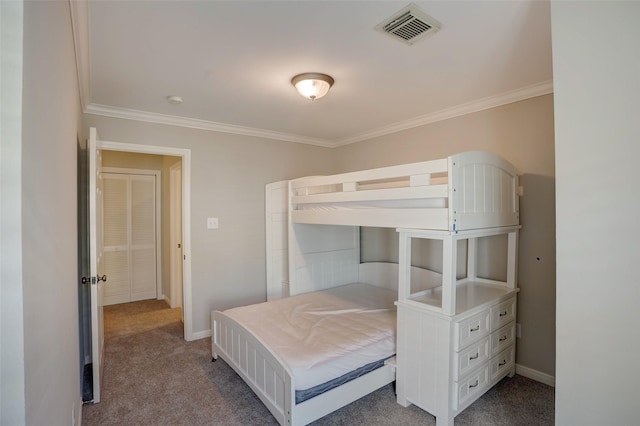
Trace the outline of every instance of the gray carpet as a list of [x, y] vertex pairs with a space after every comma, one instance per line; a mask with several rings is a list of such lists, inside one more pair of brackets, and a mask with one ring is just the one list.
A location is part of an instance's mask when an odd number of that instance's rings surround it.
[[[211, 363], [210, 339], [203, 339], [193, 342], [184, 342], [179, 309], [169, 309], [164, 301], [145, 301], [105, 307], [105, 352], [102, 403], [83, 406], [82, 424], [86, 426], [99, 425], [277, 425], [276, 421], [249, 388], [222, 359]], [[517, 375], [502, 381], [454, 419], [456, 425], [552, 425], [554, 421], [554, 388]], [[313, 423], [317, 425], [435, 425], [435, 417], [413, 406], [405, 408], [396, 403], [393, 385], [389, 385]]]

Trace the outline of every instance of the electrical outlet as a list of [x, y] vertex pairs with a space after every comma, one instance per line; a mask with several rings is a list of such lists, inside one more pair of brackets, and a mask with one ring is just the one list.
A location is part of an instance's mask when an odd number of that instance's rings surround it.
[[213, 218], [209, 217], [211, 218], [207, 218], [207, 228], [210, 229], [217, 229], [219, 226], [218, 222], [218, 218]]
[[516, 338], [521, 338], [521, 325], [520, 323], [516, 323]]

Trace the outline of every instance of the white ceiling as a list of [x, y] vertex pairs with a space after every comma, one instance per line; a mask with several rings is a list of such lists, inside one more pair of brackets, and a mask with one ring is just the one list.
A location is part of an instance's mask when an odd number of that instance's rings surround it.
[[[90, 1], [86, 4], [73, 1], [73, 17], [84, 110], [91, 113], [329, 146], [337, 146], [450, 117], [552, 92], [552, 73], [549, 1], [415, 1], [416, 5], [443, 24], [439, 32], [410, 46], [374, 30], [375, 26], [409, 4], [403, 1]], [[326, 97], [312, 102], [300, 96], [290, 83], [291, 77], [302, 72], [324, 72], [335, 78], [335, 84]], [[169, 105], [166, 96], [179, 95], [185, 100], [180, 106]]]

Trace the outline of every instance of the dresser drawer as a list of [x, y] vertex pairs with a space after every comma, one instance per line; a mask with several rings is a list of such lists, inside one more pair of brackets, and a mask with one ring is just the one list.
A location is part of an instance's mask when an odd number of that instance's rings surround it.
[[516, 308], [516, 301], [515, 297], [510, 299], [491, 308], [491, 331], [497, 330], [501, 327], [514, 320], [515, 320]]
[[479, 339], [488, 335], [490, 326], [490, 310], [485, 310], [480, 313], [459, 322], [455, 323], [454, 349], [458, 351], [473, 342], [479, 340]]
[[490, 358], [490, 340], [488, 336], [475, 343], [473, 343], [469, 346], [461, 351], [454, 354], [455, 363], [454, 374], [454, 380], [457, 381], [466, 374], [481, 366], [483, 364]]
[[454, 398], [454, 410], [463, 409], [481, 395], [482, 395], [489, 385], [489, 365], [485, 364], [483, 368], [475, 372], [470, 376], [462, 381], [457, 383], [457, 391]]
[[506, 376], [511, 370], [514, 364], [515, 360], [515, 347], [513, 344], [512, 346], [499, 353], [498, 355], [492, 358], [490, 362], [491, 378], [491, 382], [494, 383]]
[[513, 343], [515, 339], [515, 322], [511, 322], [498, 330], [493, 332], [490, 337], [491, 356], [495, 355]]

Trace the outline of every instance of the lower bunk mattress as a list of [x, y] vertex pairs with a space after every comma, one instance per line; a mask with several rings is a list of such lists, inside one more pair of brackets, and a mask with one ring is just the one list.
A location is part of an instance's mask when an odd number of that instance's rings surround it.
[[362, 283], [353, 283], [342, 286], [253, 305], [226, 310], [225, 314], [241, 324], [282, 360], [293, 376], [296, 393], [296, 404], [368, 372], [383, 365], [384, 361], [395, 354], [396, 336], [396, 312], [394, 304], [398, 292]]

